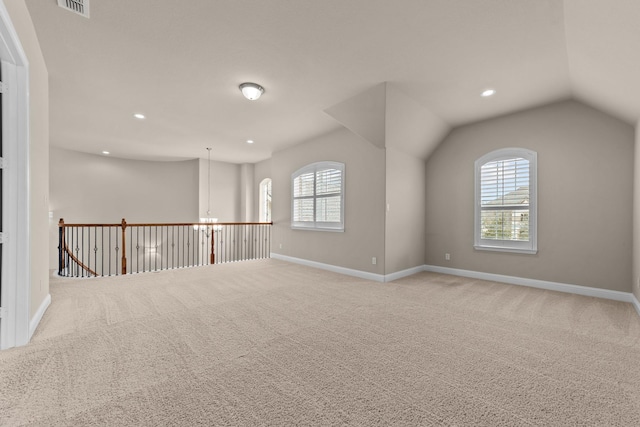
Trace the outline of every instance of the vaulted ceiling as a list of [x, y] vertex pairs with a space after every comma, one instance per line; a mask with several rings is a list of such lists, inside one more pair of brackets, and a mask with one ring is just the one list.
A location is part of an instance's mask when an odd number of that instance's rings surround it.
[[[212, 159], [246, 164], [268, 158], [273, 152], [341, 127], [325, 111], [386, 81], [421, 107], [429, 117], [452, 127], [567, 98], [576, 98], [635, 125], [640, 115], [640, 0], [330, 0], [316, 1], [282, 0], [90, 0], [90, 19], [85, 18], [58, 7], [56, 0], [25, 0], [34, 23], [49, 72], [51, 146], [98, 154], [105, 150], [118, 157], [157, 160], [206, 158], [206, 147], [212, 147]], [[260, 83], [266, 91], [258, 102], [243, 99], [237, 85], [247, 81]], [[488, 87], [496, 90], [495, 96], [484, 98], [479, 94]], [[133, 113], [144, 113], [146, 120], [134, 119]]]

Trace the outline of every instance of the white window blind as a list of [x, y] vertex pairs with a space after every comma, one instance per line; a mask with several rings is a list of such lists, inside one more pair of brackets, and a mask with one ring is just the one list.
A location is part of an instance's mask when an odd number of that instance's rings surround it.
[[292, 176], [292, 228], [323, 229], [338, 231], [344, 230], [344, 164], [335, 162], [320, 162], [306, 166], [295, 172]]
[[536, 153], [528, 150], [512, 148], [499, 150], [486, 155], [476, 161], [476, 176], [475, 245], [476, 249], [487, 249], [533, 253], [537, 252], [536, 231], [536, 167], [537, 157]]
[[487, 162], [481, 168], [481, 237], [484, 239], [529, 241], [529, 161], [522, 158], [511, 158]]

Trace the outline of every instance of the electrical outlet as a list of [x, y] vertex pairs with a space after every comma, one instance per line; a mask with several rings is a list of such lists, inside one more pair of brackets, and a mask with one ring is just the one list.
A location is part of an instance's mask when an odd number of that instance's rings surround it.
[[377, 264], [377, 259], [376, 257], [372, 257], [372, 264], [375, 265]]
[[450, 261], [451, 257], [449, 253], [445, 253], [445, 259], [446, 261]]

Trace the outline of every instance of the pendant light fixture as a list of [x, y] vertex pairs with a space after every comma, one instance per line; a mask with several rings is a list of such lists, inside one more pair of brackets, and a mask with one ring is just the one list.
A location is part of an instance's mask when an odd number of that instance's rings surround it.
[[211, 192], [211, 159], [210, 161], [211, 148], [207, 146], [208, 156], [208, 185], [207, 194], [208, 198], [207, 203], [207, 212], [206, 212], [208, 221], [211, 216], [210, 204]]
[[[208, 159], [207, 190], [207, 206], [206, 217], [200, 219], [200, 223], [215, 223], [219, 219], [211, 217], [211, 152], [212, 148], [207, 147], [208, 154], [207, 161]], [[203, 225], [199, 227], [204, 231], [209, 232], [206, 226]], [[198, 229], [198, 226], [194, 225], [194, 229]]]

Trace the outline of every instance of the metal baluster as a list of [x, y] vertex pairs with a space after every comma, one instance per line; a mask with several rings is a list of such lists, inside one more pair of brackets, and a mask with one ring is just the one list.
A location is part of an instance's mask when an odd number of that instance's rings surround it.
[[[176, 226], [177, 230], [178, 242], [177, 248], [178, 248], [177, 258], [178, 268], [180, 268], [184, 266], [184, 242], [182, 238], [182, 241], [180, 235], [181, 230], [181, 226]], [[180, 250], [182, 249], [182, 261], [181, 258], [181, 254]], [[182, 237], [184, 238], [184, 234]]]
[[59, 241], [58, 248], [58, 275], [62, 277], [63, 263], [63, 245], [64, 227], [60, 225], [60, 223], [64, 223], [60, 219], [58, 234]]
[[[86, 227], [82, 227], [82, 237], [79, 242], [78, 247], [80, 250], [80, 258], [77, 259], [79, 259], [81, 264], [84, 264], [84, 228]], [[85, 273], [86, 273], [85, 269], [81, 267], [82, 269], [82, 276], [83, 278]]]
[[158, 251], [158, 227], [156, 226], [154, 227], [155, 233], [155, 242], [154, 240], [155, 246], [154, 266], [154, 270], [157, 271], [157, 267]]
[[139, 252], [140, 246], [139, 237], [140, 227], [137, 227], [136, 225], [136, 272], [139, 272]]
[[111, 276], [111, 260], [112, 262], [111, 255], [111, 242], [112, 244], [111, 235], [111, 227], [109, 227], [108, 230], [108, 237], [109, 243], [108, 247], [109, 253], [108, 257], [109, 261], [109, 276]]
[[232, 241], [233, 255], [232, 261], [237, 261], [238, 257], [238, 243], [237, 245], [238, 237], [238, 227], [237, 225], [233, 225], [233, 237]]
[[115, 275], [118, 276], [121, 270], [121, 266], [117, 265], [120, 259], [119, 254], [119, 245], [118, 240], [119, 242], [119, 235], [118, 230], [116, 227], [115, 230], [116, 243], [115, 250]]
[[192, 233], [188, 226], [183, 226], [185, 235], [186, 235], [187, 241], [187, 252], [186, 254], [187, 266], [191, 267], [194, 265], [190, 262], [190, 258], [192, 254], [191, 251], [191, 237]]
[[203, 232], [200, 230], [198, 235], [201, 242], [201, 245], [199, 257], [201, 264], [202, 265], [206, 265], [206, 260], [205, 262], [206, 254], [204, 244], [205, 246], [205, 238]]
[[126, 227], [129, 231], [130, 236], [129, 237], [130, 248], [129, 253], [130, 262], [126, 263], [130, 265], [130, 267], [128, 267], [128, 272], [130, 275], [133, 271], [133, 228], [130, 226]]
[[105, 271], [104, 266], [104, 226], [101, 226], [101, 276], [104, 276]]
[[99, 227], [94, 227], [94, 264], [95, 264], [94, 269], [97, 278], [98, 267], [97, 266], [97, 254], [98, 250], [97, 243], [97, 228]]
[[147, 271], [146, 270], [146, 227], [143, 227], [143, 243], [142, 247], [143, 263], [143, 272]]

